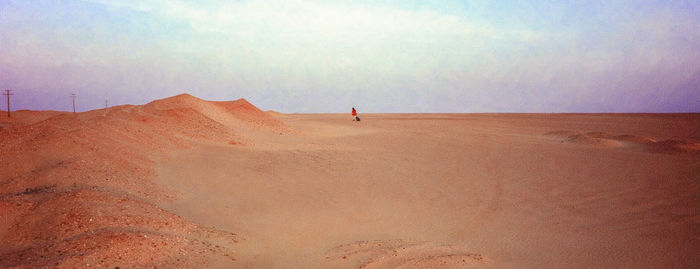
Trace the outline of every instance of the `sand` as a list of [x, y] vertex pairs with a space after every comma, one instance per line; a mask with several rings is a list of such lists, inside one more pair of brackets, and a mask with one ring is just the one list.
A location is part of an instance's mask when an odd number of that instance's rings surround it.
[[331, 268], [698, 268], [700, 228], [700, 114], [361, 114], [362, 122], [352, 122], [349, 114], [284, 114], [273, 111], [263, 112], [245, 100], [215, 103], [184, 94], [139, 106], [123, 106], [80, 113], [22, 111], [0, 116], [0, 255], [0, 267], [122, 267]]

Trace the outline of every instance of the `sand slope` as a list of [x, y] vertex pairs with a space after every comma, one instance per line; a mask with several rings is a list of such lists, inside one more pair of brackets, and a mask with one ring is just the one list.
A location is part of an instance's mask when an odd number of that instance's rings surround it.
[[[284, 122], [300, 131], [299, 135], [255, 138], [275, 140], [277, 147], [232, 147], [208, 145], [187, 150], [159, 162], [160, 183], [183, 191], [180, 201], [162, 205], [181, 215], [214, 226], [238, 231], [249, 239], [239, 244], [239, 266], [263, 268], [547, 268], [667, 268], [694, 268], [698, 263], [698, 206], [700, 156], [695, 150], [678, 150], [655, 141], [675, 140], [696, 143], [700, 140], [699, 115], [507, 114], [408, 114], [364, 115], [361, 123], [349, 121], [346, 115], [322, 114], [300, 115], [284, 115]], [[654, 150], [657, 145], [671, 150]]]
[[182, 94], [141, 106], [123, 106], [77, 114], [29, 112], [11, 119], [0, 119], [0, 162], [7, 164], [0, 171], [0, 267], [85, 267], [89, 265], [132, 267], [311, 268], [698, 268], [700, 188], [700, 114], [362, 114], [363, 122], [351, 122], [347, 114], [285, 114], [261, 111], [247, 101], [213, 102]]

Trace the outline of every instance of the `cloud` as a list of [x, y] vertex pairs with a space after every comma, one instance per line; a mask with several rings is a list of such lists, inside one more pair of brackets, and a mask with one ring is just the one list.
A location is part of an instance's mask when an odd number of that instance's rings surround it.
[[503, 28], [496, 28], [489, 23], [437, 12], [431, 9], [407, 10], [389, 6], [330, 2], [288, 1], [261, 1], [213, 2], [199, 1], [195, 3], [182, 1], [127, 1], [116, 4], [110, 1], [98, 1], [103, 4], [143, 11], [167, 19], [186, 23], [193, 29], [199, 32], [220, 35], [230, 38], [250, 38], [254, 41], [285, 41], [289, 43], [307, 45], [311, 43], [332, 45], [361, 43], [376, 44], [381, 43], [394, 45], [398, 44], [424, 46], [449, 40], [461, 42], [483, 43], [506, 40], [510, 42], [534, 42], [541, 39], [541, 34], [530, 29], [513, 27]]
[[684, 6], [593, 2], [585, 4], [464, 1], [419, 2], [415, 1], [266, 1], [115, 1], [91, 0], [68, 5], [49, 1], [32, 4], [14, 1], [0, 22], [0, 45], [0, 63], [5, 67], [14, 87], [23, 88], [89, 91], [93, 96], [122, 94], [133, 104], [186, 91], [203, 98], [230, 99], [244, 97], [263, 107], [289, 112], [325, 112], [341, 110], [351, 103], [368, 110], [389, 112], [550, 111], [677, 111], [699, 110], [698, 105], [686, 100], [699, 98], [693, 78], [700, 70], [694, 63], [700, 61], [700, 30], [697, 17]]

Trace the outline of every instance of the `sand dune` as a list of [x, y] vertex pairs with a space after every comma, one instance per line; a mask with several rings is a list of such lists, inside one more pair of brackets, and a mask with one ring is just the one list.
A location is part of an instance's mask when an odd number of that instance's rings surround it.
[[[229, 142], [244, 139], [240, 133], [247, 129], [236, 129], [224, 124], [243, 120], [269, 125], [268, 131], [290, 130], [282, 124], [244, 101], [224, 103], [226, 109], [217, 109], [221, 103], [207, 102], [188, 95], [181, 95], [140, 106], [122, 106], [76, 114], [49, 112], [20, 112], [3, 121], [13, 124], [3, 131], [0, 146], [1, 160], [5, 165], [0, 173], [0, 195], [3, 221], [0, 232], [3, 242], [0, 248], [0, 266], [64, 266], [103, 265], [120, 264], [140, 266], [192, 266], [216, 257], [230, 262], [233, 258], [220, 258], [231, 255], [232, 234], [200, 227], [158, 207], [156, 201], [172, 199], [176, 194], [152, 181], [155, 175], [153, 158], [174, 150], [183, 149], [205, 141]], [[213, 244], [211, 239], [202, 236], [219, 233], [223, 243]], [[88, 240], [94, 247], [85, 248], [81, 245]], [[152, 244], [143, 244], [144, 238], [149, 235]], [[152, 251], [158, 251], [165, 255], [154, 255]]]
[[235, 128], [247, 130], [252, 128], [285, 133], [293, 131], [280, 121], [254, 106], [244, 99], [232, 101], [205, 101], [187, 94], [182, 94], [174, 97], [154, 101], [144, 106], [145, 110], [160, 115], [168, 117], [173, 117], [181, 121], [187, 118], [190, 118], [192, 114], [200, 114], [210, 119], [216, 123], [225, 125], [230, 128]]
[[102, 266], [107, 267], [330, 268], [693, 268], [699, 266], [698, 247], [700, 175], [700, 115], [691, 114], [362, 114], [363, 122], [351, 122], [347, 114], [285, 114], [262, 111], [243, 99], [227, 102], [207, 101], [185, 94], [137, 106], [128, 105], [80, 113], [19, 111], [9, 119], [0, 114], [0, 219], [0, 267], [13, 268]]

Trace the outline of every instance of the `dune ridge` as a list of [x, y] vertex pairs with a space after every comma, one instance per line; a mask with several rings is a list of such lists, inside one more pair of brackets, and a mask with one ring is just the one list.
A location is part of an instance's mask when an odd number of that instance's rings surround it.
[[178, 194], [154, 183], [154, 158], [175, 150], [189, 147], [197, 142], [242, 145], [247, 132], [254, 130], [266, 132], [288, 132], [292, 129], [242, 99], [230, 102], [210, 102], [185, 94], [154, 101], [142, 106], [125, 105], [79, 113], [23, 111], [2, 120], [5, 125], [0, 131], [0, 162], [5, 164], [0, 172], [0, 216], [5, 222], [0, 223], [0, 238], [4, 239], [0, 251], [0, 267], [84, 267], [88, 264], [106, 266], [164, 266], [187, 267], [213, 260], [233, 262], [233, 249], [240, 236], [203, 227], [156, 206], [158, 201], [175, 199]]

